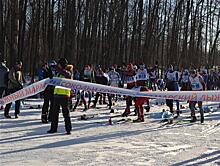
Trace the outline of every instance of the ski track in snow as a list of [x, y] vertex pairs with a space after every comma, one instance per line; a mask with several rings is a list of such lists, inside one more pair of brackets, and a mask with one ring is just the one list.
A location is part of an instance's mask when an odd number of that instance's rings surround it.
[[[120, 115], [124, 111], [125, 105], [125, 101], [121, 101], [114, 107], [117, 109], [114, 114], [110, 114], [106, 106], [97, 106], [101, 109], [92, 109], [86, 112], [82, 112], [82, 106], [76, 111], [71, 113], [73, 130], [71, 135], [65, 135], [64, 124], [62, 114], [60, 114], [60, 120], [58, 133], [52, 134], [47, 134], [46, 131], [50, 129], [50, 124], [41, 124], [40, 119], [41, 109], [37, 108], [38, 105], [42, 105], [42, 100], [30, 99], [25, 102], [25, 106], [21, 111], [19, 119], [4, 119], [2, 110], [0, 113], [0, 166], [35, 165], [61, 166], [66, 165], [82, 166], [86, 165], [91, 166], [101, 165], [106, 166], [115, 166], [120, 165], [125, 166], [133, 165], [156, 166], [171, 165], [175, 166], [182, 165], [220, 165], [220, 108], [211, 113], [205, 113], [205, 123], [200, 125], [198, 112], [197, 111], [198, 122], [192, 124], [188, 122], [190, 114], [186, 109], [179, 119], [175, 120], [173, 124], [168, 124], [160, 123], [160, 120], [150, 117], [153, 113], [162, 111], [163, 108], [168, 108], [164, 105], [160, 106], [152, 105], [150, 113], [145, 113], [145, 123], [134, 123], [130, 122], [137, 117], [131, 116], [124, 118], [115, 115]], [[84, 121], [79, 120], [82, 114], [91, 115], [95, 117]], [[109, 126], [108, 121], [111, 116], [113, 124]], [[212, 104], [212, 107], [214, 107], [213, 103], [205, 102], [206, 105]], [[14, 110], [11, 110], [10, 113], [13, 117]], [[28, 109], [31, 106], [37, 109]], [[181, 103], [187, 108], [185, 103]]]

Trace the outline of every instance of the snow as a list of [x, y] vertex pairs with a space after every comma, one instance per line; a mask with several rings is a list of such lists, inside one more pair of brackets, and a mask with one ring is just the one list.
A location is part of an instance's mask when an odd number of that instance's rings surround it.
[[[73, 130], [71, 135], [65, 135], [64, 124], [62, 114], [60, 114], [60, 120], [58, 133], [50, 134], [45, 133], [50, 129], [50, 124], [41, 124], [40, 119], [41, 110], [37, 107], [42, 104], [42, 100], [36, 99], [27, 99], [21, 111], [19, 119], [4, 119], [2, 110], [0, 113], [0, 154], [1, 152], [0, 162], [1, 166], [7, 165], [25, 165], [46, 165], [50, 166], [63, 165], [71, 165], [78, 166], [87, 165], [91, 166], [102, 165], [116, 166], [117, 165], [148, 165], [152, 166], [165, 165], [220, 165], [220, 108], [218, 108], [218, 103], [203, 103], [212, 108], [212, 112], [205, 113], [205, 124], [200, 124], [198, 114], [198, 122], [192, 124], [188, 122], [190, 115], [186, 103], [181, 103], [185, 108], [179, 119], [175, 120], [173, 124], [167, 124], [161, 123], [157, 117], [152, 116], [168, 108], [164, 105], [157, 105], [153, 104], [150, 113], [146, 113], [144, 123], [132, 123], [130, 119], [134, 119], [137, 117], [131, 116], [124, 118], [119, 116], [124, 110], [125, 106], [125, 102], [121, 101], [115, 107], [116, 110], [114, 114], [110, 114], [106, 106], [99, 106], [98, 104], [99, 109], [91, 109], [86, 112], [82, 112], [81, 106], [77, 111], [71, 113]], [[79, 120], [82, 114], [91, 115], [95, 117], [87, 120]], [[109, 125], [109, 118], [112, 117], [113, 125]], [[12, 109], [10, 112], [13, 117], [14, 112]], [[32, 105], [32, 109], [28, 108]], [[152, 103], [157, 103], [153, 100]]]

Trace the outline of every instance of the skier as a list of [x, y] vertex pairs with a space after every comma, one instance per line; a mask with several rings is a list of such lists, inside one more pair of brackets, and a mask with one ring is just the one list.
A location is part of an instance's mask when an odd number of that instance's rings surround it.
[[150, 88], [151, 90], [156, 91], [156, 87], [157, 75], [156, 74], [157, 68], [155, 67], [151, 69], [149, 74], [150, 80], [149, 78]]
[[[136, 79], [136, 74], [133, 64], [132, 65], [131, 63], [127, 65], [127, 70], [125, 70], [125, 75], [127, 79], [127, 89], [133, 89], [131, 88], [135, 87]], [[123, 114], [121, 115], [124, 116], [128, 116], [130, 113], [130, 106], [132, 106], [132, 97], [128, 96], [126, 98], [126, 108]]]
[[190, 74], [188, 70], [186, 69], [185, 68], [181, 74], [179, 81], [179, 83], [181, 86], [181, 91], [186, 91], [189, 85], [189, 78]]
[[[108, 76], [102, 69], [100, 65], [99, 66], [98, 64], [97, 69], [95, 73], [95, 79], [96, 83], [104, 85], [107, 85], [109, 81], [109, 77]], [[103, 97], [107, 94], [102, 94], [98, 92], [97, 92], [95, 96], [94, 106], [93, 104], [92, 108], [96, 108], [96, 107], [99, 97], [103, 99], [103, 103], [100, 98], [100, 104], [107, 104], [105, 100], [105, 97]], [[109, 102], [111, 102], [110, 100]]]
[[[206, 85], [202, 77], [196, 70], [192, 70], [189, 78], [190, 85], [188, 89], [189, 90], [195, 91], [199, 91], [206, 90]], [[191, 122], [196, 122], [197, 120], [196, 116], [195, 115], [195, 106], [197, 102], [197, 101], [189, 101], [189, 107], [191, 111]], [[202, 124], [204, 121], [204, 112], [202, 106], [202, 101], [198, 101], [198, 105], [199, 107], [201, 119], [200, 120]]]
[[[110, 69], [109, 73], [108, 71], [109, 81], [109, 85], [115, 87], [119, 87], [121, 80], [120, 74], [117, 72], [116, 71], [113, 65]], [[111, 114], [112, 112], [113, 114], [114, 110], [110, 108], [112, 107], [112, 98], [115, 96], [111, 94], [108, 94], [108, 97], [111, 102], [109, 102], [109, 109], [111, 109]]]
[[[179, 79], [179, 75], [177, 71], [176, 72], [171, 64], [166, 74], [165, 75], [166, 87], [168, 91], [179, 91], [179, 87], [178, 83]], [[171, 99], [166, 99], [166, 103], [169, 108], [170, 108], [170, 112], [173, 113], [174, 113], [173, 106], [173, 100]], [[177, 105], [177, 112], [176, 110], [177, 116], [175, 117], [176, 119], [179, 115], [180, 111], [179, 105], [179, 101], [176, 101]]]
[[[147, 70], [145, 68], [145, 63], [144, 65], [143, 63], [139, 65], [140, 68], [138, 70], [136, 76], [136, 84], [137, 88], [141, 91], [148, 91], [148, 90], [147, 86], [146, 86], [149, 80], [149, 76]], [[147, 107], [147, 112], [149, 112], [150, 108], [149, 103], [149, 99], [145, 97], [138, 97], [134, 99], [135, 103], [135, 109], [137, 112], [138, 118], [132, 122], [144, 122], [144, 108], [143, 106], [146, 102], [148, 106]]]
[[[84, 68], [83, 77], [83, 81], [88, 82], [92, 82], [90, 83], [94, 82], [94, 78], [95, 80], [94, 76], [94, 72], [91, 66], [92, 65], [86, 65]], [[88, 91], [89, 92], [84, 92], [88, 94], [88, 99], [89, 97], [88, 104], [87, 108], [89, 109], [91, 104], [92, 94], [92, 92]]]

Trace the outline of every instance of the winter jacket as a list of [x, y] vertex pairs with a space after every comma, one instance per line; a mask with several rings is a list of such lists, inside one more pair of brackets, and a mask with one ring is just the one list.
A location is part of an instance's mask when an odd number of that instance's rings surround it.
[[109, 82], [110, 86], [118, 87], [121, 81], [121, 78], [119, 73], [113, 70], [112, 69], [109, 73], [108, 71], [109, 80], [110, 78]]
[[[69, 98], [71, 94], [71, 89], [59, 86], [55, 86], [54, 93], [54, 97], [67, 97]], [[71, 72], [68, 71], [64, 69], [62, 69], [58, 67], [56, 67], [57, 74], [54, 76], [61, 78], [66, 78], [71, 79]]]
[[109, 78], [107, 74], [102, 71], [96, 71], [96, 74], [95, 79], [97, 84], [107, 85], [109, 80]]
[[15, 68], [12, 68], [9, 72], [8, 77], [9, 81], [8, 79], [8, 89], [21, 89], [23, 85], [23, 79], [22, 72], [19, 70], [15, 70]]

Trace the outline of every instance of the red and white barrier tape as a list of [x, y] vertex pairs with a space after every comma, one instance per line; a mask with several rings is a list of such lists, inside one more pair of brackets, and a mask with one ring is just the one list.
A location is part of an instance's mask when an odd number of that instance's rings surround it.
[[123, 95], [137, 97], [161, 98], [180, 100], [203, 101], [207, 101], [220, 102], [220, 92], [219, 90], [213, 91], [166, 91], [142, 92], [120, 88], [107, 86], [98, 84], [74, 80], [59, 78], [54, 77], [53, 79], [45, 79], [35, 83], [16, 92], [1, 99], [0, 100], [0, 105], [8, 104], [8, 103], [35, 95], [45, 90], [45, 89], [47, 85], [51, 85], [60, 86], [72, 89], [73, 90], [81, 90], [98, 92], [102, 93], [106, 93]]

